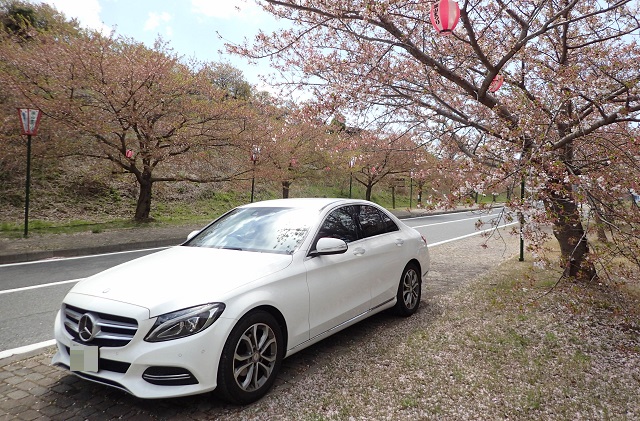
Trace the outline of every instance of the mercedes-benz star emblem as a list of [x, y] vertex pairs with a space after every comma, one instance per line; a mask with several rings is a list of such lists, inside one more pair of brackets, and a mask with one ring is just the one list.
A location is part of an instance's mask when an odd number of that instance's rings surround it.
[[92, 340], [99, 332], [99, 327], [96, 321], [96, 317], [89, 313], [85, 313], [80, 319], [78, 325], [78, 334], [80, 339], [84, 342], [88, 342]]

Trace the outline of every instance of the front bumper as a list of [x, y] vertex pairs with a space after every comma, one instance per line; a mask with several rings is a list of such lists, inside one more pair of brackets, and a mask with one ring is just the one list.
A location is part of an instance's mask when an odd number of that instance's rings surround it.
[[[234, 321], [222, 317], [204, 331], [192, 336], [170, 341], [150, 343], [143, 340], [155, 322], [154, 318], [141, 318], [140, 307], [118, 303], [119, 316], [135, 318], [138, 322], [138, 329], [132, 340], [127, 345], [120, 347], [108, 347], [104, 346], [99, 348], [98, 371], [70, 371], [81, 378], [123, 390], [137, 397], [149, 399], [184, 396], [207, 392], [215, 389], [217, 382], [217, 371], [223, 347]], [[65, 330], [63, 313], [59, 311], [56, 317], [54, 331], [57, 347], [57, 351], [52, 360], [51, 364], [70, 370], [71, 364], [70, 350], [74, 338]], [[112, 307], [108, 300], [92, 300], [90, 311], [95, 312], [109, 313]], [[79, 303], [68, 303], [79, 307]]]

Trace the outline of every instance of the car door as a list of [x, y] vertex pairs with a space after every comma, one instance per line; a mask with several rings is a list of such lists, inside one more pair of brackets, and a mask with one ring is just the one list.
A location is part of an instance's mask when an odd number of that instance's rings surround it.
[[321, 237], [339, 238], [348, 243], [348, 250], [342, 254], [317, 256], [308, 258], [305, 263], [309, 290], [310, 303], [309, 318], [311, 339], [368, 311], [370, 307], [370, 288], [367, 278], [369, 270], [364, 263], [364, 250], [360, 244], [360, 234], [356, 214], [357, 206], [343, 206], [334, 210], [328, 214], [315, 238], [314, 243]]
[[371, 290], [371, 307], [373, 308], [389, 302], [395, 298], [402, 271], [406, 263], [403, 248], [406, 246], [398, 227], [393, 221], [380, 210], [373, 206], [361, 205], [358, 212], [358, 218], [363, 238], [360, 245], [366, 250], [364, 258], [365, 263], [369, 270], [366, 276]]

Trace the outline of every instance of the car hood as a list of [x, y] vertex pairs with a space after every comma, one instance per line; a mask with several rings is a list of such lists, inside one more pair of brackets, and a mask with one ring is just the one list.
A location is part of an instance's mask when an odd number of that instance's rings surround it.
[[292, 261], [292, 255], [181, 246], [177, 246], [117, 266], [92, 276], [80, 282], [72, 289], [70, 293], [87, 295], [131, 304], [149, 309], [150, 317], [185, 308], [206, 303], [221, 301], [233, 290], [247, 284], [270, 275], [287, 267]]

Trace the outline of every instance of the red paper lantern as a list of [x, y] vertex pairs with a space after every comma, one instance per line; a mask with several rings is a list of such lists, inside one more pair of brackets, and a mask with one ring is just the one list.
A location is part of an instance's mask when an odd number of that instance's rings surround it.
[[460, 12], [459, 6], [457, 2], [452, 0], [436, 0], [431, 6], [430, 18], [433, 26], [441, 34], [446, 35], [451, 34], [459, 20]]
[[261, 148], [259, 146], [255, 145], [253, 145], [251, 153], [251, 157], [250, 160], [255, 163], [256, 162], [258, 161], [260, 152], [261, 152]]
[[497, 91], [502, 85], [504, 81], [504, 76], [503, 76], [499, 74], [494, 77], [494, 78], [490, 84], [488, 90], [493, 93]]

